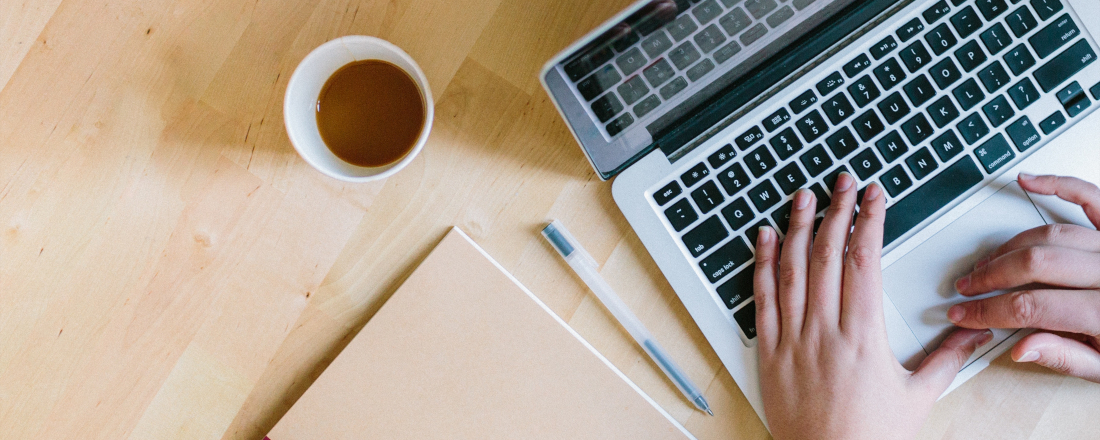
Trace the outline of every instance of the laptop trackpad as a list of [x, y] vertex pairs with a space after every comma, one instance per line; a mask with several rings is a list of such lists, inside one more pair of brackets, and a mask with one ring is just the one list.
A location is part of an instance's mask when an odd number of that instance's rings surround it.
[[[1020, 232], [1045, 224], [1044, 220], [1029, 198], [1016, 182], [1012, 182], [955, 221], [884, 270], [884, 289], [927, 353], [935, 349], [954, 327], [946, 317], [947, 310], [952, 305], [972, 299], [958, 294], [954, 287], [955, 280], [972, 270], [974, 263]], [[1016, 331], [1011, 329], [994, 330], [994, 339], [972, 356], [971, 361], [991, 350]], [[977, 298], [983, 298], [1003, 293], [994, 292]]]

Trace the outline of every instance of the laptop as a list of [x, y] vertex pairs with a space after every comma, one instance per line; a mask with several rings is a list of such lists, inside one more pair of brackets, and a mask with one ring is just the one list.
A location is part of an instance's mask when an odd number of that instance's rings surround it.
[[[1080, 122], [1091, 117], [1100, 99], [1100, 65], [1092, 32], [1100, 32], [1100, 4], [1090, 0], [645, 0], [632, 5], [550, 60], [541, 73], [542, 82], [599, 177], [613, 181], [613, 198], [756, 412], [763, 418], [755, 345], [756, 335], [752, 285], [756, 232], [765, 224], [786, 231], [794, 191], [812, 188], [824, 210], [837, 175], [844, 170], [856, 177], [861, 188], [878, 181], [887, 193], [884, 266], [884, 309], [891, 348], [903, 365], [914, 368], [952, 329], [945, 310], [964, 299], [953, 290], [953, 280], [969, 271], [975, 261], [1015, 234], [1045, 223], [1067, 221], [1088, 225], [1076, 207], [1047, 197], [1032, 199], [1013, 181], [1019, 171], [1095, 177], [1098, 154], [1097, 131]], [[971, 358], [949, 390], [970, 378], [1027, 333], [1023, 330], [1002, 329]]]

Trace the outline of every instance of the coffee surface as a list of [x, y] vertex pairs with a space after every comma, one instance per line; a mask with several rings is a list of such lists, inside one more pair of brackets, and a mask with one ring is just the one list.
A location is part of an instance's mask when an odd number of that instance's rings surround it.
[[425, 106], [421, 93], [413, 79], [405, 72], [391, 63], [378, 60], [368, 60], [351, 63], [341, 68], [326, 82], [318, 99], [316, 113], [320, 135], [327, 146], [336, 156], [349, 163], [364, 167], [376, 167], [385, 166], [399, 161], [412, 150], [423, 127], [425, 116]]

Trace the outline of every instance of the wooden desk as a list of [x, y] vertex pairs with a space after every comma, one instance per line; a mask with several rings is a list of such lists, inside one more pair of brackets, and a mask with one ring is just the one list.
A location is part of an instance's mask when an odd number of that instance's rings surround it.
[[[0, 409], [0, 438], [261, 438], [453, 224], [462, 228], [700, 438], [762, 438], [768, 435], [611, 200], [610, 185], [597, 180], [537, 81], [538, 67], [554, 53], [627, 4], [628, 0], [406, 0], [384, 1], [328, 0], [0, 0]], [[308, 51], [329, 39], [348, 34], [376, 35], [396, 43], [421, 62], [435, 92], [437, 116], [430, 143], [410, 168], [381, 183], [348, 185], [321, 176], [296, 156], [282, 128], [281, 99], [291, 72]], [[939, 404], [923, 438], [1079, 438], [1099, 428], [1097, 386], [1002, 360]], [[693, 410], [542, 241], [536, 230], [551, 216], [564, 219], [603, 265], [603, 272], [706, 393], [718, 416], [710, 419]]]

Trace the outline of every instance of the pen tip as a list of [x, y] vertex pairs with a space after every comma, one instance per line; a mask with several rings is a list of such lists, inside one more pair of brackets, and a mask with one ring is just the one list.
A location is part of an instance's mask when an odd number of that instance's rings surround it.
[[706, 409], [706, 411], [710, 416], [714, 416], [714, 413], [709, 409], [710, 408]]

